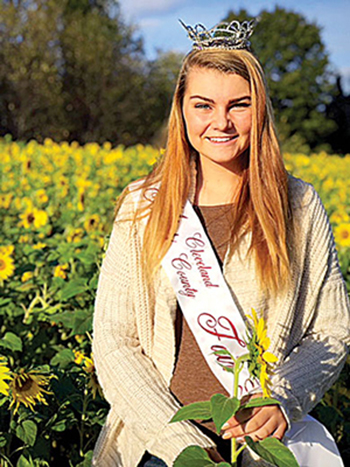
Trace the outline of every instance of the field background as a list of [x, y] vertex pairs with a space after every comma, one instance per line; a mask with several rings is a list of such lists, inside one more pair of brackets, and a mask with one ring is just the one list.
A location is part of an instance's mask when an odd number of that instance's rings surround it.
[[[112, 223], [114, 205], [117, 197], [128, 183], [146, 174], [159, 157], [159, 152], [151, 146], [114, 147], [108, 142], [102, 145], [91, 143], [82, 146], [75, 142], [58, 144], [49, 139], [40, 144], [33, 140], [26, 144], [17, 143], [3, 137], [0, 141], [0, 221], [2, 225], [0, 237], [0, 356], [6, 357], [3, 363], [21, 381], [20, 375], [28, 375], [8, 395], [0, 393], [0, 467], [59, 466], [88, 467], [90, 463], [93, 447], [108, 410], [97, 383], [91, 351], [92, 314], [100, 265], [107, 245]], [[323, 200], [333, 226], [342, 271], [349, 291], [350, 284], [350, 155], [343, 157], [320, 153], [309, 156], [302, 154], [285, 154], [287, 168], [292, 174], [313, 184]], [[347, 364], [336, 384], [313, 412], [330, 430], [336, 438], [346, 465], [350, 465], [350, 409], [349, 374]], [[43, 391], [40, 398], [29, 399], [36, 387]], [[37, 384], [39, 375], [47, 379], [44, 385]]]

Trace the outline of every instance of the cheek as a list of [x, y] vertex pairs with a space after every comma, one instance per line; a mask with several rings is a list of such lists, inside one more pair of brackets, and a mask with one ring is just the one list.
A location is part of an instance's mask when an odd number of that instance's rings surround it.
[[243, 117], [242, 118], [240, 121], [240, 129], [242, 133], [246, 134], [250, 134], [252, 125], [252, 117], [251, 113]]
[[199, 135], [203, 132], [206, 127], [206, 124], [205, 119], [198, 117], [198, 115], [194, 115], [189, 112], [184, 112], [184, 117], [185, 127], [187, 131], [188, 136], [190, 137], [194, 137]]

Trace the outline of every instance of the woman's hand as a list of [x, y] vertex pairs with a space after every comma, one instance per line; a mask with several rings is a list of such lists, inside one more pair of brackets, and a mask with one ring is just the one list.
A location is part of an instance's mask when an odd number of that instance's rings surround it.
[[[224, 425], [223, 428], [224, 432], [221, 436], [225, 439], [235, 438], [243, 441], [244, 437], [248, 435], [255, 441], [262, 440], [269, 436], [282, 440], [288, 426], [286, 419], [278, 405], [270, 405], [268, 406], [256, 407], [254, 408], [241, 410]], [[263, 394], [256, 394], [252, 397], [261, 397]]]

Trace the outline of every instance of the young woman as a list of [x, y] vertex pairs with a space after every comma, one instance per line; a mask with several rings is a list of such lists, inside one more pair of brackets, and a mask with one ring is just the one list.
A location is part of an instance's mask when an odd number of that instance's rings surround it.
[[[337, 378], [346, 359], [350, 326], [348, 297], [339, 267], [331, 229], [322, 203], [312, 186], [286, 173], [277, 139], [263, 72], [258, 61], [249, 50], [220, 44], [191, 51], [185, 59], [179, 76], [170, 117], [167, 148], [162, 160], [145, 180], [130, 185], [120, 201], [107, 253], [102, 265], [96, 301], [93, 350], [99, 379], [112, 409], [95, 448], [93, 464], [99, 467], [170, 466], [181, 451], [191, 444], [205, 447], [214, 461], [228, 458], [231, 436], [240, 438], [247, 434], [258, 440], [273, 436], [281, 439], [299, 428], [296, 424], [311, 410]], [[188, 217], [184, 210], [186, 204], [192, 217], [198, 218], [216, 256], [219, 272], [228, 288], [235, 316], [229, 314], [223, 319], [243, 321], [253, 308], [266, 320], [272, 351], [279, 359], [272, 380], [272, 395], [283, 405], [258, 408], [231, 419], [220, 437], [215, 434], [210, 423], [167, 423], [182, 404], [208, 399], [215, 393], [229, 394], [222, 379], [215, 376], [197, 340], [201, 342], [186, 316], [198, 312], [203, 304], [197, 297], [197, 288], [190, 283], [182, 253], [176, 257], [181, 291], [177, 290], [167, 272], [167, 256], [176, 243], [180, 221]], [[197, 248], [194, 260], [210, 295], [217, 286], [210, 275], [212, 267], [205, 264]], [[318, 467], [343, 465], [335, 449], [322, 441], [319, 448], [325, 463], [317, 463]], [[252, 457], [246, 449], [243, 465], [250, 465]], [[219, 319], [210, 325], [219, 337]]]

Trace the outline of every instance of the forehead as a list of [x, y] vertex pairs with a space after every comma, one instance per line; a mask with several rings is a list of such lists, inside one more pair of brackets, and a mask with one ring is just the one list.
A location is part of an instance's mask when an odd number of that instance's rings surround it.
[[194, 95], [198, 95], [218, 100], [227, 98], [231, 99], [237, 97], [250, 96], [250, 86], [248, 81], [236, 73], [226, 73], [213, 69], [195, 67], [190, 69], [187, 75], [186, 83], [185, 96], [190, 97]]

